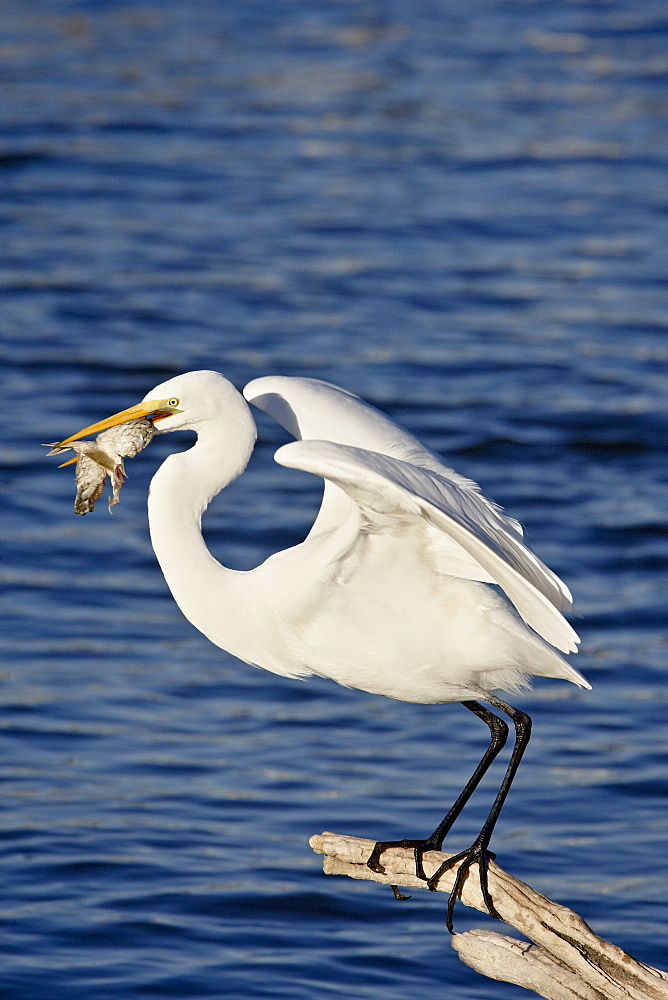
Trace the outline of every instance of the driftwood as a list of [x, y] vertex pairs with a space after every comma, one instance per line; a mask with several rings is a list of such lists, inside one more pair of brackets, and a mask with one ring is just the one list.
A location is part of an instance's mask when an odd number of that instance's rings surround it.
[[[489, 868], [489, 887], [495, 905], [501, 918], [526, 936], [533, 944], [492, 931], [476, 930], [451, 935], [451, 943], [464, 963], [485, 976], [521, 986], [549, 1000], [668, 1000], [668, 973], [647, 966], [635, 960], [620, 948], [596, 935], [577, 913], [549, 899], [507, 873], [491, 861]], [[325, 832], [311, 838], [310, 845], [316, 853], [324, 854], [324, 873], [340, 874], [390, 885], [425, 888], [425, 882], [414, 876], [413, 850], [392, 848], [381, 856], [385, 874], [374, 873], [365, 865], [373, 847], [373, 841]], [[463, 885], [462, 903], [486, 912], [474, 864]], [[424, 872], [429, 876], [452, 855], [434, 851], [425, 855]], [[457, 869], [457, 865], [440, 879], [437, 891], [450, 892]]]

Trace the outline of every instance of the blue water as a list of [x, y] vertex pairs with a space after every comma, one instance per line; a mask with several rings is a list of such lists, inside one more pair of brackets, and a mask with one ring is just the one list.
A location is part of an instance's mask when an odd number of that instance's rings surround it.
[[[319, 376], [356, 391], [402, 422], [525, 524], [530, 542], [575, 592], [583, 645], [577, 664], [595, 686], [591, 693], [546, 680], [517, 702], [534, 716], [534, 736], [493, 843], [503, 867], [582, 914], [592, 927], [652, 965], [668, 965], [666, 534], [668, 22], [664, 0], [534, 3], [523, 0], [424, 0], [420, 2], [60, 2], [4, 0], [0, 22], [0, 330], [3, 355], [1, 481], [4, 535], [1, 701], [0, 997], [15, 1000], [174, 998], [416, 1000], [527, 996], [513, 986], [489, 984], [459, 962], [444, 930], [444, 898], [418, 892], [402, 905], [380, 886], [325, 877], [307, 838], [325, 829], [385, 839], [430, 832], [464, 783], [484, 747], [486, 727], [458, 706], [417, 707], [345, 690], [323, 681], [290, 682], [250, 668], [219, 652], [186, 623], [171, 600], [150, 550], [144, 507], [149, 478], [176, 441], [160, 438], [130, 464], [120, 506], [76, 519], [72, 470], [58, 470], [39, 447], [138, 400], [162, 379], [194, 368], [218, 368], [238, 385], [267, 373]], [[222, 559], [243, 569], [302, 537], [318, 504], [317, 483], [272, 463], [284, 432], [262, 416], [260, 445], [245, 476], [214, 504], [205, 524], [209, 545]], [[450, 845], [466, 847], [482, 822], [500, 769], [468, 806]], [[485, 925], [485, 917], [458, 910], [457, 929]]]

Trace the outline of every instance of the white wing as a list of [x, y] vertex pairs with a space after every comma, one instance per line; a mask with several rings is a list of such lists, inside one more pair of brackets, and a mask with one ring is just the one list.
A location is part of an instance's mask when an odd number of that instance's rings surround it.
[[[244, 398], [271, 416], [298, 440], [320, 439], [368, 450], [406, 462], [417, 468], [438, 475], [445, 485], [456, 487], [456, 495], [468, 499], [477, 516], [510, 542], [514, 540], [521, 542], [523, 528], [482, 495], [477, 484], [444, 465], [436, 455], [420, 443], [416, 438], [385, 415], [352, 393], [323, 381], [302, 377], [266, 376], [252, 381], [244, 389]], [[487, 583], [498, 582], [482, 563], [451, 534], [436, 532], [433, 545], [438, 552], [439, 568], [451, 575]], [[315, 535], [337, 525], [346, 515], [350, 500], [328, 479], [322, 505], [310, 535]], [[540, 565], [540, 580], [549, 581], [551, 602], [562, 611], [572, 607], [572, 599], [567, 587], [546, 567]]]
[[553, 646], [565, 652], [577, 651], [578, 636], [560, 612], [568, 591], [558, 578], [526, 547], [517, 533], [508, 529], [505, 519], [478, 494], [435, 472], [388, 455], [330, 441], [309, 440], [292, 442], [279, 448], [274, 457], [280, 464], [316, 474], [339, 487], [357, 505], [370, 530], [386, 530], [388, 518], [421, 518], [454, 542], [485, 572], [485, 577], [501, 587], [526, 623]]
[[[362, 448], [388, 455], [436, 472], [466, 488], [477, 492], [479, 488], [475, 483], [445, 466], [437, 455], [422, 445], [419, 440], [384, 414], [351, 392], [324, 381], [305, 377], [267, 376], [250, 381], [242, 391], [247, 400], [271, 416], [298, 440], [326, 440]], [[507, 519], [520, 533], [521, 529], [517, 522]]]

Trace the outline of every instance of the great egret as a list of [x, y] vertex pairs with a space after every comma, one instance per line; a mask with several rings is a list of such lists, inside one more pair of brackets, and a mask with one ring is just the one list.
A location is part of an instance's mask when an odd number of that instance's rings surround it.
[[[316, 379], [269, 376], [251, 381], [242, 395], [219, 372], [198, 371], [172, 378], [150, 391], [142, 402], [65, 438], [58, 446], [140, 417], [149, 418], [157, 433], [188, 429], [198, 434], [193, 448], [168, 457], [153, 477], [147, 502], [152, 544], [171, 592], [185, 616], [214, 643], [243, 660], [290, 678], [315, 674], [364, 691], [416, 703], [461, 702], [490, 728], [490, 744], [468, 783], [438, 828], [427, 839], [377, 843], [367, 863], [382, 872], [381, 854], [395, 845], [414, 848], [417, 875], [424, 879], [423, 854], [441, 847], [445, 836], [505, 742], [509, 726], [479, 701], [483, 701], [510, 717], [516, 730], [514, 749], [492, 808], [475, 842], [426, 881], [433, 889], [444, 868], [462, 861], [449, 899], [447, 923], [451, 932], [454, 906], [469, 868], [477, 862], [482, 893], [490, 913], [497, 915], [487, 885], [488, 848], [493, 829], [530, 736], [530, 716], [499, 699], [495, 692], [525, 687], [530, 674], [564, 679], [589, 689], [589, 683], [555, 651], [576, 652], [578, 637], [561, 613], [572, 605], [569, 589], [524, 545], [521, 527], [482, 496], [477, 485], [451, 470], [406, 431], [352, 393]], [[274, 458], [282, 465], [316, 474], [326, 480], [322, 505], [307, 539], [244, 573], [223, 567], [207, 550], [201, 532], [201, 516], [212, 498], [245, 470], [255, 444], [256, 429], [247, 400], [272, 416], [298, 440], [279, 447]], [[498, 585], [514, 607], [489, 585]]]

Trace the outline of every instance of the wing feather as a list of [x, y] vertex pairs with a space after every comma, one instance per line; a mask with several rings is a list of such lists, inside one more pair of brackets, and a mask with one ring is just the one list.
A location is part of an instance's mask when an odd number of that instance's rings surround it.
[[543, 564], [512, 529], [508, 530], [507, 519], [498, 513], [482, 496], [435, 472], [388, 455], [330, 441], [302, 440], [283, 445], [274, 455], [279, 464], [313, 473], [337, 485], [355, 502], [370, 525], [386, 529], [389, 519], [403, 520], [421, 517], [459, 545], [484, 571], [484, 579], [491, 579], [501, 587], [526, 623], [553, 646], [565, 652], [577, 651], [578, 636], [559, 611], [571, 604], [570, 593], [558, 577]]
[[[247, 400], [271, 416], [298, 440], [326, 440], [386, 455], [434, 473], [471, 495], [473, 504], [493, 519], [498, 528], [521, 540], [522, 527], [482, 495], [477, 484], [444, 465], [437, 455], [425, 447], [411, 434], [377, 409], [347, 390], [317, 379], [291, 376], [263, 376], [248, 383], [243, 391]], [[489, 583], [496, 582], [454, 538], [437, 529], [432, 533], [433, 553], [437, 564], [452, 576]], [[332, 482], [325, 489], [321, 509], [311, 531], [312, 536], [332, 529], [345, 515], [348, 502]], [[560, 591], [561, 608], [570, 607], [570, 594], [557, 578], [553, 577], [554, 586]]]

